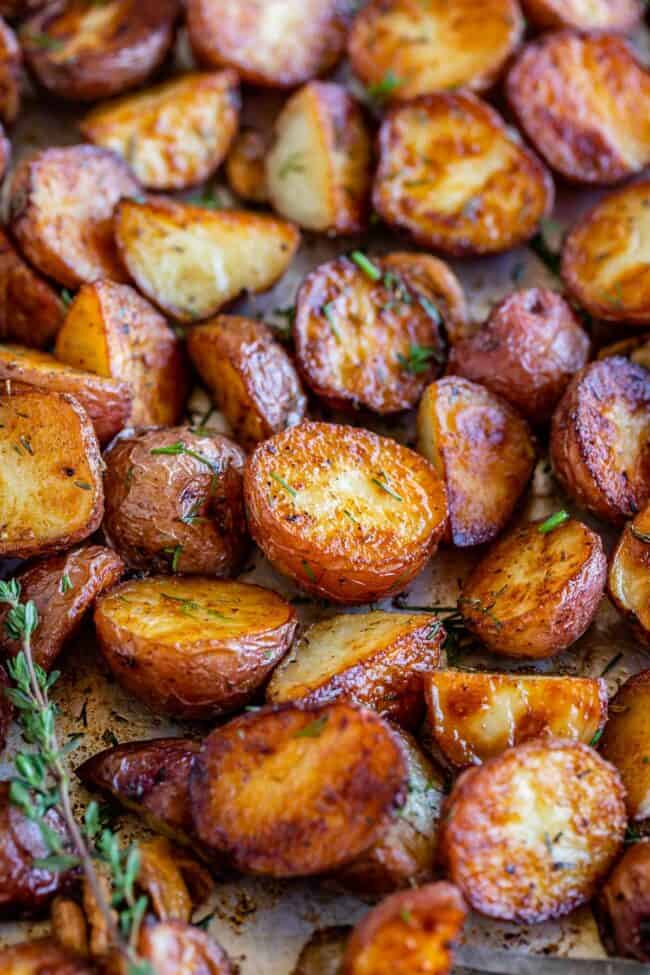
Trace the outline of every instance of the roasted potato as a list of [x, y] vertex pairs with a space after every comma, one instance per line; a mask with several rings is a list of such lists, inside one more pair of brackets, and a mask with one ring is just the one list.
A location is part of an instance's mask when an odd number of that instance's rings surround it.
[[430, 461], [446, 484], [449, 512], [446, 539], [460, 548], [484, 543], [496, 537], [509, 520], [532, 475], [535, 458], [534, 444], [527, 424], [508, 404], [482, 386], [453, 375], [432, 383], [427, 389], [420, 403], [417, 422], [419, 451]]
[[216, 405], [228, 421], [236, 439], [247, 449], [302, 420], [306, 411], [306, 399], [293, 363], [282, 346], [274, 340], [272, 332], [264, 323], [239, 316], [223, 315], [190, 330], [188, 337], [188, 350], [194, 366], [206, 385]]
[[212, 67], [227, 65], [235, 69], [242, 79], [253, 84], [279, 88], [293, 87], [327, 71], [335, 65], [344, 52], [347, 32], [353, 8], [352, 0], [266, 0], [261, 4], [256, 0], [187, 0], [187, 25], [193, 53], [199, 62]]
[[52, 286], [32, 269], [21, 257], [7, 236], [0, 229], [0, 340], [15, 340], [29, 347], [42, 348], [50, 344], [61, 326], [65, 313], [65, 306], [60, 296]]
[[237, 75], [232, 70], [212, 73], [189, 73], [160, 85], [96, 108], [81, 122], [80, 129], [90, 142], [116, 152], [126, 160], [142, 185], [154, 190], [180, 190], [204, 181], [212, 175], [223, 161], [237, 129], [239, 112], [239, 92]]
[[213, 731], [204, 741], [190, 775], [190, 792], [195, 826], [201, 841], [240, 871], [281, 877], [308, 876], [339, 868], [360, 856], [382, 838], [407, 797], [408, 772], [402, 746], [388, 724], [372, 712], [340, 702], [307, 710], [290, 704], [248, 713]]
[[[80, 626], [85, 614], [99, 594], [109, 589], [120, 579], [125, 567], [120, 557], [110, 549], [95, 545], [86, 545], [32, 565], [18, 575], [22, 601], [33, 601], [38, 612], [39, 624], [31, 639], [32, 653], [35, 661], [47, 671], [51, 670], [64, 645]], [[22, 642], [10, 638], [3, 626], [10, 608], [4, 604], [0, 609], [0, 652], [7, 656], [15, 656], [22, 651]]]
[[553, 417], [550, 442], [551, 458], [555, 474], [568, 494], [581, 505], [605, 520], [619, 522], [637, 513], [650, 499], [650, 371], [619, 356], [592, 363], [579, 372], [570, 383]]
[[600, 30], [609, 32], [628, 31], [636, 25], [643, 15], [643, 4], [638, 0], [522, 0], [527, 19], [535, 26], [542, 29], [553, 28], [572, 28], [582, 31]]
[[352, 929], [348, 926], [343, 925], [316, 929], [302, 949], [291, 975], [340, 975], [343, 955], [347, 939]]
[[23, 17], [40, 9], [49, 1], [47, 0], [0, 0], [0, 16], [11, 18]]
[[482, 384], [505, 399], [533, 424], [542, 424], [549, 420], [572, 375], [584, 366], [589, 358], [590, 340], [570, 306], [559, 294], [545, 289], [533, 288], [515, 292], [504, 299], [493, 309], [486, 323], [478, 332], [451, 346], [447, 372]]
[[416, 576], [435, 550], [446, 523], [447, 511], [444, 485], [429, 463], [407, 448], [363, 429], [323, 423], [304, 423], [261, 443], [248, 460], [244, 480], [246, 507], [251, 534], [273, 566], [296, 582], [309, 593], [347, 604], [369, 602], [399, 591]]
[[149, 962], [157, 975], [235, 975], [235, 970], [223, 948], [197, 927], [180, 921], [169, 921], [143, 925], [139, 940], [139, 955], [145, 962]]
[[463, 585], [458, 605], [467, 627], [493, 652], [499, 655], [540, 659], [555, 655], [573, 644], [587, 629], [595, 616], [604, 591], [607, 573], [607, 561], [600, 536], [580, 521], [569, 519], [551, 529], [552, 519], [526, 524], [498, 540], [473, 570]]
[[341, 971], [343, 975], [412, 975], [417, 972], [425, 972], [429, 975], [448, 975], [451, 969], [453, 944], [461, 932], [468, 913], [464, 900], [458, 889], [449, 883], [440, 882], [389, 897], [368, 913], [355, 928], [346, 947]]
[[281, 215], [307, 229], [337, 235], [358, 233], [366, 227], [370, 192], [372, 157], [371, 143], [360, 107], [343, 86], [334, 83], [310, 82], [291, 97], [276, 120], [273, 139], [265, 159], [266, 186], [272, 206]]
[[424, 96], [394, 108], [384, 117], [379, 134], [379, 163], [373, 190], [374, 209], [389, 225], [407, 232], [417, 244], [453, 256], [465, 256], [498, 253], [525, 242], [535, 233], [541, 220], [552, 208], [554, 193], [551, 177], [537, 157], [520, 143], [494, 109], [469, 93], [460, 93]]
[[269, 288], [287, 269], [298, 246], [300, 235], [293, 225], [269, 216], [240, 211], [210, 212], [199, 207], [159, 199], [141, 203], [125, 200], [117, 210], [116, 237], [119, 250], [130, 273], [140, 290], [170, 316], [187, 323], [212, 316], [243, 291], [258, 292]]
[[77, 101], [91, 101], [110, 96], [140, 85], [163, 61], [173, 42], [175, 21], [179, 11], [179, 0], [104, 0], [99, 4], [81, 0], [56, 0], [22, 24], [19, 36], [27, 63], [40, 83], [55, 95]]
[[0, 119], [5, 123], [11, 125], [16, 119], [20, 110], [22, 55], [15, 32], [0, 18]]
[[379, 611], [362, 614], [347, 614], [331, 617], [314, 624], [307, 629], [291, 653], [275, 670], [267, 689], [267, 700], [271, 703], [298, 701], [306, 705], [321, 704], [340, 699], [368, 707], [406, 727], [417, 728], [424, 714], [423, 679], [439, 665], [444, 632], [439, 620], [434, 614], [422, 613], [411, 614]]
[[249, 548], [243, 497], [243, 470], [245, 455], [233, 442], [219, 435], [193, 433], [189, 427], [177, 427], [155, 430], [144, 430], [118, 439], [106, 453], [104, 535], [132, 568], [163, 573], [176, 572], [227, 577], [240, 569]]
[[423, 4], [408, 0], [371, 0], [360, 11], [354, 22], [347, 46], [353, 71], [373, 94], [375, 90], [391, 99], [407, 100], [419, 96], [461, 88], [481, 91], [492, 86], [523, 37], [524, 23], [518, 3], [514, 0], [483, 0], [479, 18], [473, 0], [456, 0], [453, 4], [440, 0]]
[[103, 149], [85, 144], [67, 147], [43, 149], [22, 160], [13, 172], [9, 200], [11, 229], [22, 251], [38, 270], [62, 284], [74, 288], [83, 283], [103, 278], [119, 281], [125, 280], [125, 273], [116, 252], [113, 237], [113, 214], [119, 199], [137, 194], [138, 184], [127, 165], [117, 156]]
[[133, 401], [128, 419], [130, 426], [172, 425], [181, 418], [189, 384], [188, 368], [182, 345], [159, 312], [131, 287], [107, 281], [99, 281], [83, 286], [70, 307], [56, 340], [55, 353], [60, 360], [73, 367], [105, 377], [125, 382], [131, 391]]
[[97, 601], [94, 618], [101, 650], [110, 669], [123, 686], [158, 712], [199, 719], [211, 718], [240, 708], [248, 703], [290, 646], [298, 623], [295, 610], [276, 593], [258, 586], [208, 578], [152, 577], [126, 582]]
[[612, 934], [617, 955], [634, 958], [642, 962], [650, 962], [650, 948], [647, 925], [650, 914], [650, 840], [645, 840], [629, 846], [608, 878], [599, 896], [598, 903], [598, 912], [607, 927], [607, 934]]
[[48, 975], [53, 972], [57, 975], [97, 975], [95, 967], [87, 960], [65, 949], [52, 939], [44, 938], [38, 940], [19, 943], [0, 949], [0, 969], [4, 975]]
[[624, 530], [613, 555], [610, 565], [608, 579], [608, 592], [615, 605], [634, 628], [644, 642], [650, 644], [650, 504], [648, 504]]
[[492, 918], [533, 924], [566, 914], [590, 899], [621, 851], [626, 825], [624, 790], [616, 770], [585, 744], [544, 737], [512, 748], [482, 765], [465, 771], [455, 782], [443, 812], [439, 851], [447, 876], [457, 885], [473, 909]]
[[99, 446], [90, 420], [78, 401], [69, 395], [34, 390], [0, 397], [0, 556], [25, 558], [65, 549], [91, 535], [101, 523], [104, 504]]
[[628, 815], [633, 822], [643, 822], [650, 819], [650, 670], [644, 670], [627, 680], [619, 689], [610, 702], [610, 716], [600, 742], [600, 749], [604, 757], [616, 767], [625, 786]]
[[225, 162], [225, 171], [231, 190], [242, 199], [256, 203], [265, 203], [268, 199], [268, 191], [266, 186], [265, 157], [267, 150], [267, 142], [261, 132], [255, 129], [248, 128], [242, 130], [235, 136]]
[[636, 335], [630, 338], [619, 341], [608, 345], [601, 348], [598, 353], [598, 358], [600, 359], [618, 355], [624, 356], [634, 362], [650, 371], [650, 333]]

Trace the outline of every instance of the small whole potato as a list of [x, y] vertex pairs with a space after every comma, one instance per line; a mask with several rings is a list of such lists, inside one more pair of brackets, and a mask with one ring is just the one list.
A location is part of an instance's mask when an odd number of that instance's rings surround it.
[[616, 607], [630, 623], [636, 632], [644, 642], [650, 645], [650, 503], [625, 528], [611, 559], [608, 578], [608, 592]]
[[650, 839], [630, 845], [609, 876], [598, 898], [598, 912], [608, 929], [612, 933], [617, 955], [650, 963], [650, 944], [647, 931], [647, 923], [650, 916]]
[[49, 345], [61, 326], [65, 313], [65, 307], [61, 297], [51, 284], [35, 272], [24, 260], [8, 237], [0, 230], [0, 338], [3, 342], [8, 340], [18, 342], [28, 347], [43, 348]]

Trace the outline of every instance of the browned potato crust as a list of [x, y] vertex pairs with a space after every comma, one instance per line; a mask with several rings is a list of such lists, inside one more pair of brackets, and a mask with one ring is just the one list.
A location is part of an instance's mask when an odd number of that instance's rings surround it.
[[138, 86], [162, 63], [174, 39], [174, 25], [179, 9], [178, 0], [104, 0], [99, 4], [90, 4], [85, 0], [56, 0], [23, 24], [19, 36], [28, 65], [43, 86], [60, 97], [76, 100], [98, 100]]
[[342, 925], [316, 929], [303, 947], [291, 975], [340, 975], [342, 959], [347, 939], [352, 928]]
[[545, 531], [545, 521], [531, 522], [498, 540], [474, 569], [464, 584], [458, 604], [466, 625], [491, 651], [500, 655], [541, 659], [555, 655], [573, 644], [586, 630], [596, 614], [606, 583], [607, 562], [600, 536], [578, 520], [569, 519], [551, 531]]
[[617, 355], [621, 355], [626, 357], [650, 371], [650, 333], [645, 333], [607, 345], [599, 350], [598, 355], [598, 359], [607, 358]]
[[643, 3], [638, 0], [521, 0], [528, 20], [538, 28], [572, 28], [583, 31], [598, 30], [612, 32], [620, 31], [625, 32], [633, 28], [641, 18], [643, 13]]
[[96, 975], [96, 968], [84, 959], [67, 951], [52, 939], [45, 938], [39, 940], [24, 942], [0, 949], [0, 968], [4, 975], [48, 975], [52, 973], [56, 975]]
[[69, 395], [34, 390], [0, 397], [0, 555], [4, 557], [28, 557], [65, 549], [91, 535], [101, 523], [104, 505], [99, 446], [91, 423], [78, 401]]
[[81, 122], [80, 128], [85, 137], [95, 144], [116, 152], [126, 160], [143, 186], [157, 190], [180, 190], [208, 179], [223, 161], [237, 128], [240, 102], [237, 76], [232, 70], [212, 73], [188, 73], [165, 83], [96, 108]]
[[131, 287], [106, 280], [83, 286], [70, 307], [56, 340], [55, 353], [60, 360], [73, 367], [126, 383], [131, 392], [132, 402], [128, 419], [131, 426], [172, 425], [181, 418], [189, 384], [187, 363], [182, 345], [159, 312]]
[[552, 208], [554, 192], [551, 178], [542, 163], [511, 134], [495, 110], [468, 92], [425, 96], [391, 109], [382, 123], [379, 135], [380, 159], [373, 190], [374, 208], [387, 223], [408, 233], [416, 243], [453, 256], [481, 255], [505, 251], [528, 240], [535, 232], [541, 220]]
[[137, 194], [138, 184], [128, 167], [120, 158], [104, 149], [86, 145], [43, 149], [21, 161], [13, 172], [11, 184], [10, 207], [11, 230], [24, 254], [42, 273], [69, 287], [75, 288], [84, 282], [105, 278], [120, 281], [125, 280], [125, 273], [116, 252], [113, 236], [113, 213], [119, 199]]
[[235, 137], [225, 161], [225, 171], [231, 190], [242, 199], [256, 203], [265, 203], [268, 198], [265, 169], [265, 157], [267, 150], [267, 143], [262, 133], [257, 130], [248, 128], [243, 130]]
[[21, 51], [15, 32], [0, 18], [0, 117], [4, 123], [9, 125], [15, 121], [19, 113], [21, 95], [20, 91], [21, 79], [22, 57]]
[[188, 336], [188, 352], [198, 373], [206, 385], [216, 405], [228, 421], [236, 439], [247, 449], [283, 430], [297, 424], [304, 418], [307, 403], [300, 381], [291, 360], [282, 346], [274, 340], [271, 330], [263, 323], [240, 316], [222, 315], [191, 330]]
[[114, 675], [124, 687], [156, 711], [188, 718], [202, 719], [214, 717], [245, 706], [287, 651], [292, 641], [297, 623], [295, 610], [274, 592], [249, 584], [198, 577], [152, 577], [125, 583], [98, 600], [94, 617], [101, 650]]
[[584, 366], [589, 358], [590, 340], [570, 306], [558, 293], [544, 289], [533, 288], [508, 295], [493, 309], [486, 323], [478, 332], [453, 345], [449, 355], [448, 372], [482, 384], [505, 399], [535, 425], [549, 420], [572, 375]]
[[106, 453], [104, 533], [109, 542], [133, 568], [162, 573], [176, 572], [227, 577], [240, 569], [249, 547], [244, 508], [242, 477], [245, 455], [236, 444], [222, 436], [193, 433], [187, 426], [141, 431], [119, 439]]
[[569, 495], [580, 504], [605, 520], [617, 522], [634, 515], [650, 500], [650, 372], [622, 357], [618, 356], [592, 363], [579, 372], [570, 383], [553, 417], [551, 435], [551, 458], [555, 474]]
[[643, 822], [650, 818], [650, 670], [645, 670], [626, 680], [610, 702], [610, 716], [599, 745], [603, 756], [617, 768], [625, 787], [628, 816], [634, 822]]
[[647, 922], [650, 915], [650, 841], [646, 840], [634, 844], [629, 847], [608, 878], [599, 896], [599, 913], [613, 935], [617, 955], [636, 959], [642, 962], [650, 962], [650, 943], [648, 937]]
[[195, 826], [201, 840], [240, 871], [279, 877], [306, 876], [330, 871], [355, 859], [385, 835], [392, 819], [405, 802], [408, 777], [402, 747], [387, 723], [374, 713], [340, 702], [307, 710], [288, 704], [246, 714], [213, 731], [205, 740], [191, 773], [190, 790]]
[[140, 933], [139, 946], [140, 957], [152, 965], [156, 975], [234, 975], [236, 970], [231, 963], [225, 951], [203, 931], [193, 925], [176, 920], [144, 925]]
[[55, 336], [64, 318], [65, 306], [60, 296], [49, 283], [34, 271], [21, 257], [7, 236], [0, 229], [0, 337], [2, 341], [12, 339], [30, 347], [41, 348], [47, 346]]
[[342, 968], [342, 975], [414, 975], [417, 971], [430, 975], [448, 975], [451, 969], [453, 944], [461, 932], [467, 915], [467, 908], [459, 890], [450, 883], [440, 882], [389, 897], [368, 913], [355, 928], [346, 947]]
[[190, 42], [197, 61], [212, 67], [231, 66], [246, 82], [271, 87], [293, 87], [325, 72], [335, 65], [343, 54], [353, 7], [351, 0], [266, 0], [261, 4], [255, 0], [187, 0], [187, 23]]
[[[95, 545], [87, 545], [32, 565], [18, 575], [22, 600], [35, 602], [40, 624], [32, 637], [32, 652], [36, 663], [48, 671], [52, 668], [64, 645], [78, 629], [86, 613], [98, 595], [113, 586], [123, 574], [124, 565], [120, 557], [110, 549]], [[3, 627], [10, 607], [4, 605], [0, 610], [0, 651], [7, 656], [16, 656], [22, 649], [21, 641], [12, 640]]]
[[536, 923], [568, 913], [591, 898], [600, 880], [608, 873], [622, 847], [626, 824], [623, 786], [615, 769], [585, 744], [549, 738], [524, 743], [462, 774], [453, 786], [442, 820], [439, 852], [450, 880], [458, 886], [473, 909], [489, 917], [524, 923]]
[[644, 642], [650, 644], [650, 503], [626, 526], [615, 550], [610, 564], [608, 580], [608, 592], [615, 605], [631, 624]]
[[461, 283], [447, 263], [431, 255], [415, 252], [398, 251], [387, 254], [382, 257], [383, 264], [389, 271], [407, 281], [411, 289], [434, 304], [442, 319], [446, 336], [450, 342], [456, 341], [466, 332], [470, 325], [470, 317]]
[[369, 602], [401, 590], [419, 572], [435, 550], [446, 523], [447, 512], [444, 485], [429, 463], [407, 448], [363, 429], [323, 423], [303, 423], [260, 444], [247, 462], [244, 481], [246, 506], [251, 534], [274, 567], [297, 582], [306, 592], [348, 604]]

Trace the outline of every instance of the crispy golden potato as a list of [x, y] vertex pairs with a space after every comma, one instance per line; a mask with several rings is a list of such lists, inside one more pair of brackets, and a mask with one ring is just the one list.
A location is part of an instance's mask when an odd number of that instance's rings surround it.
[[65, 313], [65, 305], [58, 292], [23, 260], [7, 236], [0, 229], [0, 340], [15, 340], [29, 347], [42, 348], [49, 345], [61, 326]]
[[619, 356], [592, 363], [579, 372], [570, 383], [553, 417], [551, 433], [550, 451], [554, 472], [569, 495], [581, 505], [605, 520], [619, 522], [637, 513], [650, 499], [650, 371]]
[[459, 547], [481, 544], [496, 538], [509, 520], [532, 475], [535, 458], [534, 444], [527, 424], [508, 404], [483, 387], [465, 379], [450, 376], [433, 383], [427, 388], [421, 400], [418, 415], [418, 450], [430, 461], [446, 484], [449, 513], [446, 539]]
[[559, 294], [545, 289], [532, 288], [527, 290], [515, 292], [502, 300], [492, 311], [486, 323], [478, 332], [452, 345], [448, 365], [448, 372], [482, 384], [505, 399], [532, 423], [540, 424], [549, 420], [571, 377], [587, 363], [591, 341], [570, 306]]
[[587, 629], [595, 616], [604, 591], [607, 573], [607, 561], [600, 536], [581, 522], [570, 519], [549, 530], [549, 520], [528, 523], [498, 540], [473, 570], [464, 583], [458, 605], [466, 625], [494, 653], [505, 656], [541, 659], [555, 655], [573, 644]]
[[237, 128], [239, 112], [239, 89], [237, 76], [232, 70], [212, 73], [189, 73], [157, 86], [94, 109], [80, 124], [81, 133], [92, 143], [114, 151], [126, 160], [142, 185], [154, 190], [180, 190], [204, 181], [214, 173], [224, 159]]
[[116, 252], [113, 236], [113, 214], [119, 199], [137, 194], [138, 185], [127, 165], [117, 156], [103, 149], [85, 144], [67, 147], [43, 149], [22, 160], [13, 172], [10, 190], [10, 213], [11, 229], [22, 251], [38, 270], [66, 286], [75, 288], [84, 282], [105, 278], [117, 281], [125, 280], [125, 273]]
[[199, 62], [212, 67], [227, 65], [235, 69], [242, 79], [253, 84], [279, 88], [293, 87], [327, 71], [335, 65], [344, 52], [347, 32], [353, 8], [352, 0], [266, 0], [262, 5], [255, 0], [187, 0], [187, 26], [193, 53]]
[[488, 105], [469, 93], [422, 96], [391, 110], [383, 120], [379, 135], [379, 163], [373, 190], [374, 208], [389, 225], [407, 232], [417, 244], [453, 256], [469, 256], [502, 252], [526, 241], [536, 232], [542, 218], [551, 211], [554, 195], [551, 177], [536, 156], [522, 145], [508, 129], [500, 116]]
[[57, 0], [22, 24], [19, 36], [27, 63], [40, 83], [51, 92], [66, 99], [91, 101], [110, 96], [140, 85], [163, 61], [173, 42], [175, 21], [179, 11], [179, 0], [107, 0], [89, 4], [87, 0]]
[[231, 190], [242, 199], [256, 203], [265, 203], [268, 199], [268, 192], [266, 184], [265, 157], [267, 150], [267, 141], [259, 130], [249, 128], [242, 130], [235, 136], [225, 162], [225, 171]]
[[199, 719], [211, 718], [240, 708], [247, 704], [291, 645], [297, 623], [296, 611], [276, 593], [258, 586], [209, 578], [159, 577], [128, 581], [97, 601], [94, 618], [101, 650], [110, 669], [123, 686], [158, 712]]
[[343, 975], [412, 975], [416, 972], [425, 972], [429, 975], [448, 975], [451, 969], [453, 944], [461, 932], [468, 912], [460, 891], [452, 884], [440, 882], [389, 897], [368, 913], [355, 928], [347, 944], [341, 971]]
[[489, 917], [524, 923], [536, 923], [566, 914], [590, 899], [620, 853], [626, 826], [624, 790], [616, 770], [585, 744], [544, 737], [512, 748], [482, 765], [465, 771], [455, 782], [443, 813], [439, 851], [447, 876], [458, 886], [473, 909]]
[[537, 28], [572, 28], [583, 31], [597, 30], [611, 32], [625, 32], [635, 27], [643, 14], [643, 4], [638, 0], [522, 0], [527, 19]]
[[608, 592], [615, 605], [630, 623], [643, 641], [650, 644], [650, 503], [625, 528], [612, 557], [608, 578]]
[[441, 317], [447, 339], [451, 342], [457, 341], [470, 328], [470, 317], [461, 283], [448, 264], [431, 255], [415, 252], [397, 251], [382, 256], [382, 265], [395, 275], [408, 282], [409, 288], [418, 295], [420, 300], [425, 299], [433, 304]]
[[139, 952], [141, 958], [152, 965], [156, 975], [235, 975], [236, 970], [231, 963], [225, 951], [203, 931], [193, 925], [178, 920], [144, 925], [140, 933]]
[[300, 381], [293, 364], [284, 348], [274, 340], [272, 332], [264, 323], [235, 315], [222, 315], [192, 329], [187, 337], [188, 351], [194, 365], [218, 408], [227, 419], [236, 439], [247, 449], [283, 430], [300, 422], [304, 417], [307, 405]]
[[371, 183], [372, 147], [360, 107], [343, 86], [332, 83], [309, 82], [289, 99], [275, 122], [274, 137], [265, 159], [266, 184], [271, 204], [279, 214], [307, 229], [337, 235], [358, 233], [366, 227]]
[[159, 312], [131, 287], [107, 281], [98, 281], [83, 286], [70, 307], [56, 340], [55, 353], [60, 360], [76, 368], [104, 377], [122, 381], [128, 385], [133, 399], [128, 421], [131, 426], [173, 425], [181, 418], [189, 386], [189, 377], [185, 354], [181, 343]]
[[643, 822], [650, 818], [650, 670], [645, 670], [628, 679], [619, 689], [610, 702], [610, 716], [599, 745], [602, 755], [617, 768], [625, 787], [628, 816], [633, 822]]
[[22, 54], [17, 38], [14, 32], [4, 20], [0, 20], [0, 120], [9, 125], [15, 121], [19, 113], [21, 96], [20, 88], [21, 84]]
[[647, 919], [650, 912], [650, 840], [645, 840], [629, 846], [608, 878], [599, 896], [598, 903], [598, 912], [607, 929], [607, 934], [613, 935], [616, 955], [636, 959], [642, 962], [650, 962], [650, 948], [647, 931]]
[[96, 968], [89, 961], [70, 952], [50, 938], [44, 938], [38, 940], [19, 943], [0, 949], [0, 969], [4, 975], [48, 975], [52, 973], [59, 975], [96, 975]]
[[103, 528], [106, 538], [132, 568], [161, 573], [178, 572], [195, 575], [228, 576], [240, 570], [249, 548], [243, 497], [243, 469], [245, 458], [243, 451], [227, 438], [217, 435], [194, 433], [187, 427], [140, 431], [118, 439], [105, 455], [105, 513]]
[[305, 710], [291, 703], [246, 714], [215, 730], [205, 739], [190, 776], [190, 792], [195, 826], [201, 840], [240, 871], [282, 877], [308, 876], [339, 868], [360, 856], [385, 835], [393, 818], [406, 801], [408, 774], [402, 746], [389, 725], [373, 713], [339, 701], [329, 705]]
[[435, 550], [446, 523], [447, 511], [444, 485], [429, 463], [407, 448], [363, 429], [323, 423], [303, 423], [260, 444], [247, 462], [244, 480], [246, 507], [251, 534], [273, 566], [296, 582], [309, 593], [347, 604], [369, 602], [399, 591], [419, 572]]
[[25, 558], [65, 549], [91, 535], [101, 523], [104, 504], [99, 446], [90, 420], [78, 401], [69, 395], [35, 390], [0, 396], [0, 556]]
[[624, 356], [650, 371], [650, 333], [644, 333], [607, 345], [599, 350], [597, 359], [607, 358], [614, 356]]
[[303, 947], [291, 975], [340, 975], [343, 955], [347, 939], [351, 930], [349, 926], [342, 925], [316, 929]]
[[122, 258], [139, 289], [165, 312], [180, 321], [189, 323], [210, 317], [243, 291], [258, 292], [269, 288], [288, 269], [299, 243], [300, 233], [290, 224], [269, 216], [234, 210], [214, 212], [186, 204], [175, 203], [159, 198], [145, 203], [123, 202], [118, 209], [116, 219], [116, 239]]

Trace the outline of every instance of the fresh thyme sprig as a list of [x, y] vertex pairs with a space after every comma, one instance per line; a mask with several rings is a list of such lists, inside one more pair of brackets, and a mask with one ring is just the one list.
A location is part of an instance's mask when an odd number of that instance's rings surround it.
[[434, 613], [439, 617], [438, 624], [444, 628], [445, 636], [442, 647], [446, 654], [448, 664], [453, 665], [463, 651], [476, 649], [476, 640], [466, 627], [463, 616], [457, 606], [433, 605], [409, 605], [407, 596], [397, 596], [394, 601], [395, 607], [413, 611]]

